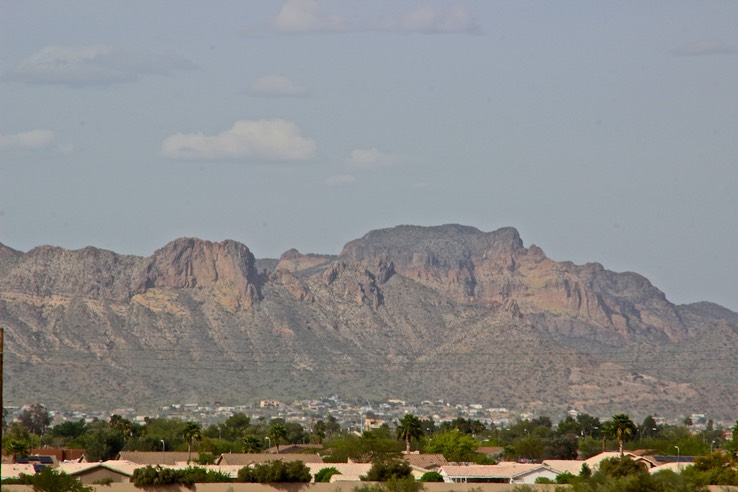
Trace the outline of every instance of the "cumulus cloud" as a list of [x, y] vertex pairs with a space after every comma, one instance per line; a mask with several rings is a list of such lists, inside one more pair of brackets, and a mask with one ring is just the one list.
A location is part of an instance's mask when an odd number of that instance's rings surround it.
[[263, 97], [304, 97], [309, 93], [306, 89], [292, 81], [287, 77], [279, 75], [268, 75], [258, 79], [251, 84], [248, 93], [254, 96]]
[[350, 175], [335, 175], [326, 179], [326, 184], [332, 187], [348, 185], [353, 183], [357, 180], [354, 176]]
[[49, 84], [73, 86], [107, 85], [132, 82], [146, 75], [167, 75], [195, 68], [194, 64], [183, 58], [173, 55], [162, 55], [121, 51], [109, 46], [97, 45], [78, 48], [59, 46], [48, 46], [24, 60], [8, 72], [6, 78], [12, 81], [33, 84]]
[[340, 16], [328, 15], [325, 14], [322, 7], [317, 0], [287, 0], [283, 6], [273, 24], [274, 28], [280, 31], [290, 33], [313, 32], [326, 32], [345, 31], [349, 29], [350, 25], [348, 21]]
[[454, 5], [445, 11], [430, 5], [424, 5], [403, 15], [373, 24], [374, 29], [379, 30], [398, 32], [414, 32], [428, 34], [461, 33], [478, 33], [480, 30], [469, 11], [461, 5]]
[[354, 150], [346, 161], [346, 165], [349, 169], [358, 170], [371, 170], [394, 165], [399, 162], [399, 157], [394, 155], [381, 152], [373, 147], [369, 149], [358, 149]]
[[47, 148], [51, 146], [55, 138], [55, 133], [49, 130], [39, 129], [25, 132], [4, 135], [0, 135], [0, 149], [9, 150], [27, 150]]
[[718, 55], [734, 55], [738, 54], [738, 47], [734, 45], [731, 45], [720, 39], [703, 39], [694, 42], [682, 45], [673, 49], [672, 54], [679, 56], [695, 56]]
[[210, 136], [199, 133], [178, 133], [167, 138], [162, 143], [162, 155], [174, 159], [215, 160], [286, 161], [298, 161], [308, 159], [313, 156], [317, 147], [313, 140], [302, 136], [297, 125], [291, 122], [278, 119], [273, 120], [237, 121], [232, 128], [221, 133]]

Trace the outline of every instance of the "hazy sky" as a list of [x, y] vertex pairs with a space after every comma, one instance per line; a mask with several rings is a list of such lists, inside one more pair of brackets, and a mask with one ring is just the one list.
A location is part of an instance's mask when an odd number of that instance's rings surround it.
[[555, 260], [600, 261], [608, 270], [641, 272], [677, 304], [708, 299], [738, 311], [738, 1], [400, 1], [396, 0], [80, 1], [1, 1], [0, 8], [0, 243], [25, 251], [45, 243], [74, 249], [91, 245], [123, 253], [147, 255], [176, 237], [195, 236], [210, 240], [234, 239], [245, 243], [259, 257], [277, 257], [292, 246], [303, 252], [338, 253], [344, 243], [374, 229], [403, 224], [434, 225], [457, 222], [488, 231], [505, 226], [517, 227], [526, 245], [537, 244]]

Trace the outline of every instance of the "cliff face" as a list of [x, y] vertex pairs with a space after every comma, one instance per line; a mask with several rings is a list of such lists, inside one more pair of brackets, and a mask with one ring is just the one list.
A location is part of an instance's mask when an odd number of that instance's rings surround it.
[[597, 263], [577, 265], [552, 261], [536, 246], [525, 247], [515, 228], [484, 233], [472, 227], [450, 225], [435, 227], [402, 226], [372, 232], [345, 245], [340, 256], [305, 255], [293, 250], [261, 264], [274, 270], [257, 273], [256, 261], [247, 246], [230, 240], [217, 243], [191, 238], [176, 239], [145, 259], [91, 248], [74, 251], [44, 246], [22, 253], [0, 245], [0, 323], [6, 327], [6, 399], [14, 404], [42, 400], [48, 404], [93, 406], [144, 405], [186, 400], [242, 401], [246, 398], [302, 398], [334, 393], [365, 398], [440, 398], [543, 411], [571, 406], [591, 412], [621, 410], [683, 414], [695, 407], [729, 415], [735, 405], [726, 395], [738, 394], [738, 368], [725, 362], [731, 356], [726, 348], [738, 343], [738, 314], [708, 303], [675, 307], [648, 280], [638, 274], [609, 272]]
[[615, 334], [629, 339], [646, 329], [657, 330], [663, 338], [674, 341], [684, 338], [688, 329], [680, 319], [674, 306], [667, 301], [663, 293], [651, 285], [647, 279], [634, 273], [613, 273], [596, 263], [580, 266], [552, 261], [536, 245], [526, 249], [515, 228], [505, 228], [489, 233], [483, 233], [471, 227], [449, 225], [429, 228], [403, 226], [387, 230], [371, 232], [361, 239], [350, 242], [343, 249], [342, 256], [366, 264], [380, 261], [391, 262], [398, 274], [427, 286], [445, 297], [452, 297], [456, 302], [483, 306], [493, 309], [513, 305], [521, 315], [535, 315], [543, 313], [586, 319], [597, 331], [601, 330], [608, 338]]
[[259, 281], [255, 266], [255, 259], [247, 247], [240, 243], [230, 240], [217, 243], [191, 238], [182, 238], [171, 242], [148, 258], [134, 275], [132, 292], [141, 293], [153, 288], [178, 289], [210, 289], [218, 292], [224, 304], [234, 310], [251, 307], [259, 299]]

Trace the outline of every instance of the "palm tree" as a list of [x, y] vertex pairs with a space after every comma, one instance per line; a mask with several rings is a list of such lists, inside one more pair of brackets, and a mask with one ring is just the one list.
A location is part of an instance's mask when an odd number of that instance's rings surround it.
[[397, 432], [397, 438], [405, 440], [406, 444], [406, 453], [410, 452], [411, 439], [414, 438], [419, 439], [423, 434], [423, 430], [421, 422], [417, 416], [407, 413], [403, 418], [398, 421], [396, 430]]
[[12, 438], [4, 442], [5, 449], [8, 453], [12, 455], [12, 460], [15, 464], [16, 458], [20, 457], [24, 457], [28, 456], [30, 450], [28, 442], [24, 440]]
[[284, 424], [280, 422], [276, 422], [271, 424], [268, 432], [269, 436], [274, 442], [277, 450], [277, 454], [279, 454], [279, 446], [280, 442], [284, 442], [287, 438], [287, 430]]
[[244, 436], [242, 441], [244, 453], [255, 453], [261, 451], [261, 442], [258, 437], [252, 434], [247, 434], [249, 435]]
[[185, 423], [183, 432], [183, 436], [188, 444], [188, 465], [191, 460], [192, 445], [194, 440], [199, 440], [202, 438], [201, 431], [201, 426], [198, 422], [189, 421]]
[[613, 418], [603, 424], [605, 434], [611, 438], [616, 438], [618, 441], [618, 448], [621, 458], [623, 455], [623, 446], [625, 438], [632, 435], [636, 429], [635, 425], [626, 414], [618, 414], [611, 417]]

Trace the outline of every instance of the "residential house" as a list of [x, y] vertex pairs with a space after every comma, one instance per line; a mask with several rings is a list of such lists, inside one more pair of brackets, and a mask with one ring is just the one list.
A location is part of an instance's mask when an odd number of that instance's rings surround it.
[[451, 465], [442, 467], [438, 470], [446, 483], [499, 483], [522, 484], [534, 484], [536, 480], [541, 477], [554, 480], [558, 473], [547, 466], [540, 464], [529, 464], [507, 463], [499, 465], [479, 465], [461, 466]]
[[[153, 451], [149, 452], [139, 451], [121, 451], [116, 458], [116, 460], [129, 461], [141, 465], [163, 465], [172, 466], [180, 464], [187, 464], [190, 453], [186, 452], [175, 452]], [[191, 462], [196, 463], [199, 456], [198, 452], [191, 452]]]
[[258, 453], [223, 453], [216, 460], [216, 464], [220, 466], [242, 466], [254, 465], [274, 461], [301, 461], [306, 464], [311, 463], [323, 463], [323, 459], [318, 454], [290, 454]]

